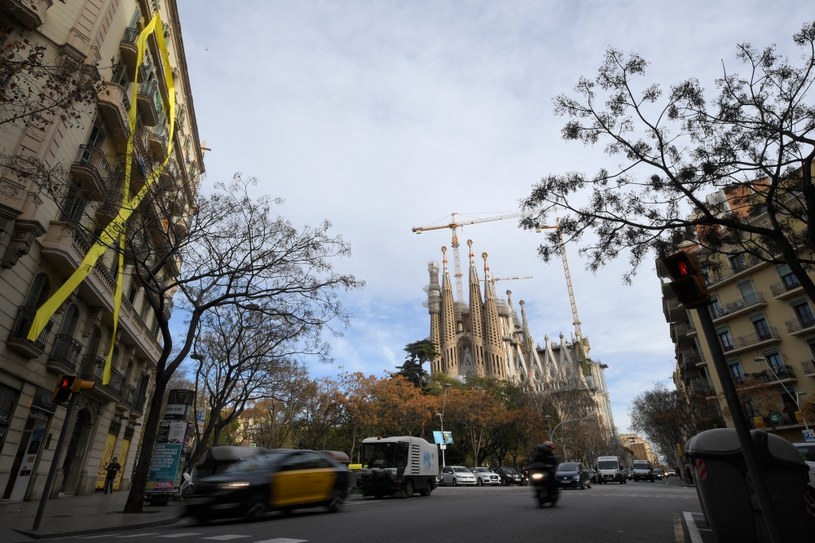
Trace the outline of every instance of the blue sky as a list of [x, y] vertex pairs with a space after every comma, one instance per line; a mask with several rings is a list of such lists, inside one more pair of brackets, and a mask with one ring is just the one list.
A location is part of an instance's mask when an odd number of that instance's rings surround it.
[[[207, 148], [205, 187], [239, 172], [260, 179], [259, 192], [285, 199], [281, 213], [299, 226], [331, 221], [334, 231], [351, 244], [353, 257], [336, 263], [338, 270], [352, 273], [368, 285], [345, 299], [353, 322], [342, 338], [332, 338], [333, 365], [309, 364], [315, 378], [352, 370], [382, 376], [404, 360], [404, 346], [429, 335], [429, 319], [424, 305], [428, 261], [441, 259], [440, 247], [451, 243], [449, 228], [415, 235], [410, 227], [450, 223], [451, 212], [466, 220], [511, 213], [543, 175], [616, 167], [617, 161], [596, 149], [561, 140], [562, 119], [553, 115], [553, 96], [571, 91], [580, 76], [593, 76], [608, 46], [640, 54], [649, 62], [648, 81], [668, 86], [694, 76], [711, 92], [724, 64], [737, 72], [736, 45], [747, 41], [761, 48], [774, 42], [783, 53], [798, 58], [790, 37], [814, 14], [810, 1], [613, 1], [385, 1], [179, 0], [182, 29], [200, 137]], [[674, 363], [672, 345], [662, 312], [659, 282], [650, 263], [642, 266], [630, 287], [623, 284], [624, 259], [591, 274], [573, 246], [567, 252], [583, 334], [590, 339], [592, 357], [609, 365], [606, 374], [616, 425], [622, 432], [628, 431], [630, 401], [659, 382], [669, 386]], [[572, 317], [561, 263], [543, 264], [536, 256], [536, 234], [519, 230], [514, 219], [467, 225], [460, 234], [464, 269], [467, 265], [466, 239], [472, 239], [477, 256], [487, 251], [493, 275], [534, 277], [497, 283], [497, 292], [511, 290], [514, 305], [523, 299], [536, 342], [572, 332]]]

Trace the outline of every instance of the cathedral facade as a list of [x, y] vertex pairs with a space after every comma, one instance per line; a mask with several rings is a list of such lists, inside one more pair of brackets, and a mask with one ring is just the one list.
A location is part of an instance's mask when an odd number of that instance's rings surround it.
[[480, 280], [471, 239], [467, 243], [469, 249], [468, 300], [456, 300], [448, 268], [447, 249], [442, 246], [442, 269], [436, 261], [428, 264], [429, 279], [427, 304], [430, 317], [430, 338], [439, 354], [431, 363], [431, 374], [442, 373], [455, 378], [465, 378], [469, 376], [490, 377], [510, 382], [532, 392], [558, 392], [588, 391], [597, 407], [597, 417], [609, 428], [614, 428], [609, 399], [604, 376], [606, 366], [589, 358], [589, 343], [587, 338], [566, 338], [560, 333], [558, 343], [545, 336], [543, 347], [536, 344], [529, 328], [524, 301], [519, 301], [520, 317], [514, 306], [511, 291], [506, 290], [506, 298], [499, 298], [495, 292], [495, 282], [490, 273], [487, 253], [482, 253], [484, 281]]

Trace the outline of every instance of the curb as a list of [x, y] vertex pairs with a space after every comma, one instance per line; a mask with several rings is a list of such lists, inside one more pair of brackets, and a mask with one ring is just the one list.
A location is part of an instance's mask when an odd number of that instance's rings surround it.
[[33, 539], [50, 539], [62, 537], [97, 534], [115, 531], [121, 531], [169, 525], [180, 521], [187, 517], [183, 514], [179, 514], [178, 516], [157, 521], [131, 524], [124, 524], [116, 525], [104, 528], [96, 528], [84, 530], [72, 531], [42, 533], [42, 532], [13, 528], [12, 530]]

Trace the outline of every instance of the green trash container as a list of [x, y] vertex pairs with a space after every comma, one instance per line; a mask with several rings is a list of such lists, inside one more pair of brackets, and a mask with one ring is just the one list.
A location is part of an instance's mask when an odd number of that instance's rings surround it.
[[[697, 491], [704, 514], [714, 534], [721, 543], [736, 541], [747, 543], [764, 543], [768, 540], [754, 488], [748, 481], [747, 469], [735, 429], [712, 429], [700, 433], [690, 439], [686, 445], [686, 452], [691, 460]], [[808, 468], [793, 445], [780, 437], [760, 430], [752, 430], [751, 436], [776, 514], [785, 541], [815, 541], [815, 524], [805, 505]]]

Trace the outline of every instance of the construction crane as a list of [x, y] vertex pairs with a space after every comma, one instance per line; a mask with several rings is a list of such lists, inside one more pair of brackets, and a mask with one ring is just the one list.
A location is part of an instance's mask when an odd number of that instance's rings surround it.
[[582, 341], [581, 323], [578, 314], [576, 301], [569, 269], [565, 247], [563, 242], [561, 230], [560, 229], [559, 222], [554, 225], [537, 225], [535, 229], [537, 233], [547, 229], [557, 229], [558, 245], [561, 256], [570, 304], [573, 317], [573, 322], [575, 334], [579, 341]]
[[[533, 277], [531, 276], [513, 276], [509, 277], [497, 277], [489, 279], [489, 280], [493, 282], [509, 280], [522, 280], [533, 279]], [[481, 279], [478, 281], [483, 282], [487, 280], [488, 279]]]
[[454, 255], [455, 279], [456, 283], [457, 301], [464, 301], [463, 288], [463, 283], [457, 229], [467, 225], [489, 222], [521, 217], [525, 215], [523, 212], [516, 212], [502, 215], [458, 221], [456, 219], [457, 213], [451, 213], [451, 222], [447, 224], [421, 227], [413, 227], [412, 231], [417, 234], [421, 234], [422, 232], [449, 228], [452, 232], [452, 240], [451, 245], [453, 249]]

